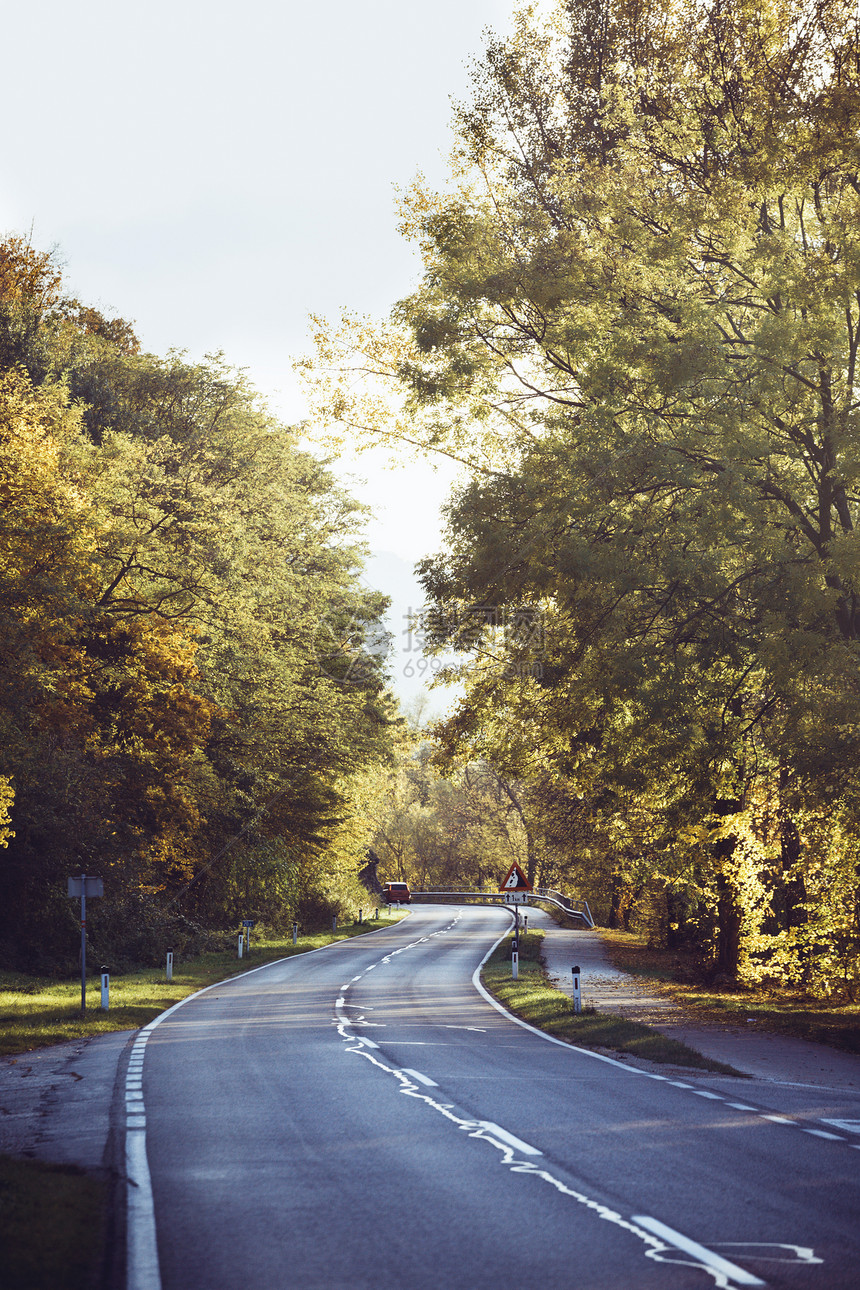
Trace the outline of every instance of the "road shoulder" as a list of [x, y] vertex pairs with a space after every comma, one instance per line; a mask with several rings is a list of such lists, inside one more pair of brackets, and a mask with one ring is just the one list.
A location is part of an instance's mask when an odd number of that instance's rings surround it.
[[616, 968], [610, 961], [598, 930], [561, 929], [543, 910], [529, 909], [529, 925], [545, 932], [543, 956], [550, 981], [565, 993], [572, 994], [572, 966], [580, 968], [583, 1003], [650, 1025], [668, 1037], [677, 1039], [711, 1060], [722, 1062], [758, 1079], [787, 1084], [804, 1084], [833, 1088], [860, 1089], [860, 1056], [808, 1041], [764, 1032], [728, 1023], [703, 1027], [701, 1019], [689, 1017], [674, 1001], [652, 989], [646, 983]]

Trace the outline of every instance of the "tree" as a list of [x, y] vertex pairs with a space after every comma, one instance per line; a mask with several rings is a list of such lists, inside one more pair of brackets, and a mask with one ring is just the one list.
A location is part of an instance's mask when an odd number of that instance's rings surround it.
[[[569, 0], [543, 25], [525, 9], [509, 42], [492, 41], [475, 75], [474, 99], [457, 113], [457, 185], [437, 196], [418, 184], [404, 203], [404, 228], [422, 245], [423, 282], [378, 331], [358, 324], [321, 334], [314, 376], [334, 418], [371, 437], [412, 442], [464, 459], [472, 473], [450, 505], [446, 552], [423, 567], [443, 643], [466, 647], [467, 712], [502, 715], [527, 729], [533, 755], [582, 798], [597, 831], [621, 836], [632, 813], [639, 821], [634, 849], [670, 891], [691, 890], [710, 912], [705, 933], [716, 969], [732, 976], [754, 952], [766, 961], [767, 908], [783, 908], [792, 936], [806, 917], [821, 927], [822, 892], [810, 899], [808, 881], [816, 864], [798, 824], [814, 804], [836, 797], [850, 814], [860, 729], [857, 513], [858, 432], [856, 368], [860, 324], [858, 131], [860, 59], [856, 14], [843, 0], [687, 3]], [[540, 675], [517, 673], [525, 654], [499, 620], [530, 609], [546, 626]], [[366, 392], [349, 393], [356, 366], [370, 377]], [[386, 408], [385, 389], [399, 390], [400, 410]]]
[[153, 929], [145, 954], [160, 955], [160, 938], [190, 913], [207, 927], [230, 926], [249, 901], [272, 921], [284, 921], [312, 897], [346, 899], [354, 887], [342, 874], [355, 774], [387, 755], [393, 704], [385, 689], [384, 659], [370, 640], [386, 602], [359, 582], [361, 508], [338, 487], [323, 463], [298, 447], [296, 432], [274, 421], [246, 381], [217, 358], [193, 365], [176, 353], [163, 360], [140, 354], [129, 327], [64, 298], [51, 260], [14, 238], [0, 247], [0, 354], [16, 366], [0, 367], [0, 771], [6, 926], [28, 923], [27, 964], [33, 966], [33, 943], [45, 946], [44, 965], [62, 965], [64, 944], [75, 948], [64, 877], [83, 870], [104, 874], [107, 892], [91, 923], [121, 962], [145, 950], [147, 925]]

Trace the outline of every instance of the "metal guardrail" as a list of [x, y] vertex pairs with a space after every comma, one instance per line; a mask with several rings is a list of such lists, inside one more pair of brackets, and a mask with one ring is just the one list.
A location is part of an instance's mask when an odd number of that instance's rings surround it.
[[[552, 904], [574, 918], [579, 918], [589, 929], [594, 928], [595, 924], [587, 901], [583, 899], [571, 898], [554, 889], [544, 888], [536, 888], [529, 892], [516, 892], [516, 903], [530, 903], [537, 900]], [[448, 900], [468, 903], [472, 902], [484, 904], [507, 904], [511, 896], [500, 892], [485, 892], [473, 890], [458, 890], [447, 888], [411, 889], [412, 901], [432, 903]]]

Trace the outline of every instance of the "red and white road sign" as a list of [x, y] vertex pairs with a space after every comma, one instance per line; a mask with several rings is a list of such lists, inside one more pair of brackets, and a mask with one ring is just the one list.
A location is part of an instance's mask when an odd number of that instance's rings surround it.
[[499, 891], [507, 893], [521, 891], [531, 891], [532, 887], [519, 865], [514, 863], [500, 886]]

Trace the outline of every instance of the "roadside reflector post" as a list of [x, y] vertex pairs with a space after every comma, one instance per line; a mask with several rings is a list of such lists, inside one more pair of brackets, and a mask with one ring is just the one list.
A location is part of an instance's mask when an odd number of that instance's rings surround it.
[[379, 916], [379, 908], [378, 905], [375, 909], [374, 916], [374, 920], [378, 920]]
[[337, 914], [332, 917], [332, 933], [335, 933], [337, 930]]
[[106, 965], [102, 965], [101, 970], [101, 1009], [106, 1011], [109, 1010], [109, 973]]
[[166, 982], [172, 982], [173, 978], [173, 959], [174, 957], [173, 950], [168, 950], [166, 958]]
[[241, 960], [243, 956], [244, 938], [244, 932], [239, 934], [238, 941], [238, 959]]
[[528, 932], [528, 914], [524, 913], [523, 915], [524, 933], [527, 934]]
[[581, 1014], [581, 985], [580, 970], [579, 966], [572, 966], [573, 986], [573, 994], [574, 1014]]
[[512, 956], [511, 954], [512, 972], [512, 979], [518, 980], [518, 934], [515, 933], [511, 944]]
[[292, 926], [292, 943], [294, 946], [297, 944], [298, 924], [296, 921], [293, 921]]
[[363, 921], [363, 909], [359, 907], [358, 914], [358, 922], [360, 926]]

